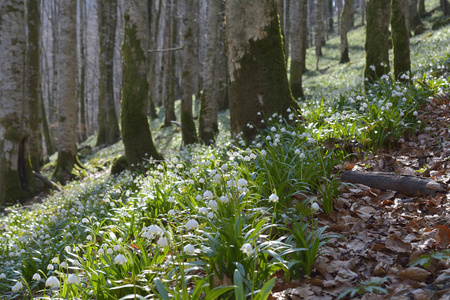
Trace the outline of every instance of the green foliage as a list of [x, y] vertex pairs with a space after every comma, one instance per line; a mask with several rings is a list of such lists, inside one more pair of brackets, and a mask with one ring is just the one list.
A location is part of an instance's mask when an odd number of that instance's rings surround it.
[[388, 291], [384, 288], [380, 287], [380, 285], [384, 283], [387, 279], [386, 277], [380, 278], [373, 277], [370, 281], [364, 282], [362, 282], [360, 286], [355, 288], [349, 289], [339, 295], [337, 299], [341, 299], [348, 295], [353, 298], [356, 295], [362, 295], [369, 292], [370, 293], [377, 293], [388, 294]]

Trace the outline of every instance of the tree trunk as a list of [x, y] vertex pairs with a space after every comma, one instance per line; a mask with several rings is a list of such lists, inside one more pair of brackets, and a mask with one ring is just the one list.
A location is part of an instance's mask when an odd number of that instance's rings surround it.
[[217, 54], [216, 50], [220, 19], [220, 3], [215, 0], [208, 0], [207, 5], [208, 10], [207, 15], [207, 34], [206, 53], [205, 68], [204, 87], [203, 94], [201, 98], [201, 105], [199, 119], [199, 137], [202, 142], [208, 145], [214, 143], [216, 134], [218, 130], [217, 118], [218, 108], [218, 99], [213, 96], [218, 96], [216, 90], [220, 88], [216, 85], [219, 82], [215, 80], [217, 63]]
[[[174, 107], [174, 70], [175, 56], [174, 51], [167, 51], [165, 54], [166, 67], [165, 65], [164, 102], [165, 113], [164, 122], [164, 126], [169, 128], [172, 124], [171, 121], [175, 121], [176, 119]], [[170, 48], [175, 45], [174, 40], [174, 36], [176, 33], [176, 24], [175, 20], [176, 16], [175, 11], [175, 4], [172, 0], [166, 3], [165, 12], [166, 26], [165, 31], [164, 44], [164, 48]]]
[[[390, 20], [391, 24], [393, 47], [393, 71], [395, 80], [405, 81], [409, 80], [410, 71], [411, 71], [410, 53], [409, 44], [409, 35], [406, 26], [405, 18], [403, 9], [404, 9], [403, 0], [391, 0], [391, 18]], [[409, 77], [402, 76], [404, 74]]]
[[267, 116], [278, 113], [287, 118], [288, 114], [287, 109], [292, 106], [297, 107], [290, 90], [287, 77], [279, 22], [275, 0], [255, 0], [247, 1], [248, 6], [242, 11], [242, 0], [228, 0], [226, 4], [226, 22], [228, 53], [228, 65], [230, 77], [230, 111], [231, 133], [234, 138], [242, 132], [246, 138], [253, 139], [256, 133], [255, 128], [250, 128], [249, 123], [262, 128], [261, 120], [263, 116], [256, 114], [260, 111]]
[[425, 5], [425, 0], [419, 0], [418, 7], [418, 13], [420, 17], [424, 16], [426, 12]]
[[304, 97], [302, 86], [302, 78], [305, 67], [305, 57], [307, 45], [307, 0], [291, 0], [291, 4], [292, 20], [296, 20], [296, 22], [291, 22], [291, 30], [292, 34], [291, 41], [292, 48], [291, 52], [289, 84], [293, 95], [296, 99]]
[[228, 79], [228, 70], [226, 49], [225, 28], [224, 7], [224, 3], [220, 1], [220, 6], [221, 20], [219, 24], [216, 51], [217, 62], [215, 80], [218, 82], [214, 84], [220, 88], [216, 91], [218, 94], [217, 96], [218, 100], [218, 110], [223, 111], [229, 108]]
[[[157, 36], [157, 24], [158, 20], [155, 18], [156, 12], [153, 1], [148, 1], [148, 14], [149, 18], [148, 22], [149, 30], [149, 49], [158, 49]], [[155, 98], [155, 82], [149, 82], [149, 93], [148, 100], [146, 104], [146, 110], [151, 119], [156, 119], [158, 116], [156, 111]], [[158, 55], [155, 53], [153, 54], [149, 54], [148, 65], [148, 78], [156, 78], [156, 59], [153, 59]]]
[[41, 164], [41, 158], [42, 154], [40, 124], [41, 124], [40, 111], [40, 58], [39, 54], [40, 38], [40, 5], [39, 1], [26, 0], [27, 10], [28, 42], [27, 68], [28, 88], [27, 87], [30, 116], [30, 137], [29, 141], [30, 153], [30, 162], [34, 171], [38, 172]]
[[448, 1], [449, 0], [440, 0], [440, 4], [441, 8], [442, 11], [444, 16], [449, 16], [450, 14], [450, 5]]
[[181, 116], [182, 135], [183, 143], [186, 145], [198, 142], [197, 141], [197, 135], [192, 113], [192, 95], [194, 94], [195, 90], [194, 84], [197, 82], [194, 77], [196, 76], [195, 55], [195, 42], [196, 40], [194, 24], [194, 14], [196, 9], [194, 5], [195, 4], [193, 0], [185, 0], [185, 12], [182, 27], [184, 42], [182, 69], [182, 93]]
[[360, 0], [361, 8], [361, 26], [364, 26], [365, 24], [365, 12], [366, 4], [366, 0]]
[[77, 139], [77, 85], [77, 50], [75, 46], [77, 39], [76, 23], [77, 9], [77, 5], [76, 1], [68, 0], [61, 0], [60, 5], [60, 12], [61, 16], [59, 40], [60, 59], [59, 63], [60, 67], [59, 74], [59, 97], [58, 158], [54, 178], [61, 183], [67, 182], [72, 176], [72, 170], [77, 159], [77, 147], [76, 143]]
[[407, 3], [409, 3], [409, 29], [408, 33], [415, 30], [417, 26], [422, 25], [423, 25], [420, 19], [420, 16], [418, 12], [418, 4], [417, 0], [406, 0]]
[[[340, 32], [341, 23], [342, 22], [341, 19], [342, 9], [343, 5], [342, 4], [342, 0], [336, 0], [337, 12], [337, 24], [338, 22], [337, 27]], [[339, 32], [338, 32], [339, 35], [341, 33]]]
[[98, 124], [99, 127], [96, 146], [110, 145], [116, 142], [120, 139], [120, 132], [115, 108], [113, 76], [114, 74], [114, 60], [115, 38], [117, 19], [117, 0], [111, 0], [107, 1], [97, 0], [98, 23], [99, 27], [100, 47], [99, 66], [100, 64], [100, 76], [98, 108], [99, 109]]
[[353, 4], [353, 0], [345, 0], [345, 2], [343, 10], [342, 9], [341, 24], [340, 45], [341, 55], [339, 63], [346, 63], [350, 61], [349, 54], [348, 44], [347, 33], [349, 29], [350, 16], [352, 11]]
[[322, 49], [323, 27], [323, 1], [325, 0], [316, 0], [316, 12], [315, 43], [316, 67], [316, 70], [318, 70], [319, 59], [322, 54]]
[[45, 107], [43, 97], [41, 93], [40, 99], [41, 103], [40, 104], [40, 110], [42, 126], [43, 130], [44, 138], [47, 154], [47, 156], [50, 156], [56, 152], [53, 143], [47, 120]]
[[23, 200], [33, 192], [34, 186], [32, 167], [29, 163], [28, 150], [28, 141], [30, 133], [28, 129], [28, 106], [26, 100], [26, 87], [24, 83], [25, 74], [26, 44], [25, 6], [22, 0], [6, 0], [0, 3], [0, 34], [1, 38], [0, 45], [0, 92], [0, 137], [0, 191], [0, 204], [4, 204]]
[[334, 29], [333, 12], [333, 0], [328, 0], [327, 5], [328, 11], [327, 9], [328, 14], [327, 19], [328, 17], [328, 33], [332, 34], [333, 32], [334, 34]]
[[147, 116], [145, 110], [148, 94], [149, 82], [147, 76], [148, 67], [147, 63], [148, 53], [148, 10], [147, 1], [137, 0], [125, 0], [124, 17], [124, 40], [122, 46], [122, 105], [121, 116], [122, 134], [126, 158], [129, 166], [134, 167], [144, 159], [151, 157], [158, 160], [162, 159], [162, 155], [158, 153], [154, 145]]
[[389, 31], [388, 31], [390, 11], [390, 0], [369, 0], [366, 9], [366, 19], [367, 23], [366, 28], [366, 40], [365, 44], [366, 56], [366, 63], [364, 73], [365, 83], [365, 87], [367, 90], [369, 84], [371, 84], [383, 75], [389, 73]]
[[86, 75], [87, 57], [86, 53], [87, 49], [86, 40], [87, 19], [86, 12], [86, 4], [85, 0], [80, 0], [79, 5], [80, 17], [79, 36], [80, 58], [81, 62], [79, 83], [78, 92], [79, 105], [80, 109], [79, 130], [79, 141], [81, 142], [87, 140], [87, 131], [86, 108]]

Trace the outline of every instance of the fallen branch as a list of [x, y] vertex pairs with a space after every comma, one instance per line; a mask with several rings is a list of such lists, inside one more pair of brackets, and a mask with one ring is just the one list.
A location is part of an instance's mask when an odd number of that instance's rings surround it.
[[33, 171], [34, 176], [38, 179], [42, 181], [44, 184], [44, 185], [57, 190], [60, 191], [62, 191], [61, 187], [59, 185], [52, 181], [47, 178], [39, 173]]
[[149, 53], [158, 52], [163, 52], [176, 51], [184, 49], [184, 44], [178, 47], [171, 48], [161, 49], [148, 50]]
[[379, 172], [363, 172], [347, 171], [341, 174], [341, 180], [356, 183], [363, 184], [370, 187], [385, 190], [394, 190], [404, 194], [411, 195], [417, 194], [426, 195], [434, 194], [437, 192], [447, 193], [447, 189], [446, 185], [431, 179], [408, 175], [401, 175], [393, 173]]

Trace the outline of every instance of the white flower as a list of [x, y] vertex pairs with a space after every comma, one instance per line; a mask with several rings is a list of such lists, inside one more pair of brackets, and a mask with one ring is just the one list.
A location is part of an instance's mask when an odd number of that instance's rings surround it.
[[202, 207], [198, 209], [199, 213], [203, 214], [207, 214], [208, 213], [208, 209], [206, 207]]
[[168, 197], [167, 201], [171, 203], [175, 203], [176, 202], [174, 197], [170, 196], [171, 197]]
[[302, 153], [298, 156], [302, 159], [303, 159], [307, 156], [303, 153]]
[[152, 225], [148, 227], [147, 231], [150, 235], [153, 238], [155, 235], [159, 235], [163, 233], [162, 229], [157, 225], [153, 225], [152, 223]]
[[83, 218], [82, 221], [82, 223], [89, 223], [89, 220], [87, 218]]
[[59, 263], [59, 257], [55, 257], [50, 261], [53, 263], [57, 263], [55, 264]]
[[80, 283], [80, 279], [77, 275], [72, 273], [72, 274], [69, 275], [67, 279], [67, 283], [70, 284], [78, 284]]
[[157, 240], [157, 244], [161, 247], [167, 247], [168, 245], [168, 241], [166, 237], [160, 237], [158, 241]]
[[186, 229], [188, 229], [188, 230], [197, 228], [199, 225], [199, 224], [196, 220], [192, 219], [188, 221], [185, 225]]
[[175, 214], [175, 210], [172, 209], [168, 211], [168, 215], [174, 215]]
[[59, 287], [60, 285], [60, 283], [56, 276], [50, 276], [46, 281], [45, 285], [48, 287]]
[[218, 174], [216, 174], [213, 178], [213, 183], [219, 184], [221, 181], [221, 176]]
[[276, 128], [275, 127], [271, 127], [271, 131], [274, 132], [276, 131]]
[[314, 202], [311, 204], [311, 206], [314, 212], [316, 212], [320, 210], [320, 205], [319, 207], [318, 203]]
[[13, 293], [14, 292], [18, 292], [23, 289], [23, 286], [22, 282], [18, 281], [12, 288]]
[[47, 270], [54, 270], [54, 268], [53, 264], [49, 264], [47, 267]]
[[92, 236], [90, 235], [89, 234], [86, 238], [86, 240], [91, 241], [92, 241]]
[[213, 193], [210, 191], [208, 190], [203, 193], [203, 197], [206, 199], [210, 199], [213, 198]]
[[61, 268], [67, 268], [67, 263], [66, 262], [62, 262], [60, 265]]
[[41, 278], [40, 274], [36, 273], [35, 273], [32, 278], [32, 279], [36, 281], [40, 281], [41, 279]]
[[244, 244], [243, 244], [240, 250], [245, 254], [247, 254], [249, 256], [253, 253], [253, 249], [251, 245], [252, 244], [246, 243]]
[[217, 201], [213, 200], [211, 200], [208, 202], [208, 206], [212, 209], [216, 209], [218, 206], [218, 205]]
[[229, 201], [229, 200], [227, 195], [223, 195], [218, 199], [223, 203], [228, 203]]
[[295, 152], [296, 155], [299, 155], [301, 153], [300, 149], [296, 149]]
[[269, 197], [269, 201], [272, 202], [278, 202], [279, 198], [276, 194], [271, 194]]
[[204, 178], [200, 178], [199, 181], [201, 183], [205, 183], [205, 179]]
[[246, 180], [242, 178], [240, 178], [237, 182], [237, 186], [239, 187], [243, 187], [247, 185], [247, 180]]
[[115, 251], [119, 251], [123, 248], [119, 245], [115, 245], [113, 249]]
[[214, 213], [213, 212], [209, 212], [207, 215], [208, 220], [209, 219], [213, 219], [214, 217]]
[[268, 153], [263, 149], [262, 151], [261, 149], [261, 155], [264, 156]]
[[202, 200], [202, 196], [201, 195], [197, 195], [195, 199], [198, 201], [201, 201]]
[[373, 71], [375, 71], [375, 66], [374, 65], [370, 65], [370, 69]]
[[112, 248], [108, 248], [107, 250], [107, 254], [111, 255], [112, 253], [113, 255], [113, 249]]
[[127, 258], [122, 254], [117, 255], [114, 259], [114, 263], [117, 264], [123, 265], [127, 263]]
[[195, 247], [191, 244], [187, 244], [189, 245], [184, 246], [183, 251], [184, 252], [187, 254], [194, 254], [195, 250]]
[[416, 111], [414, 111], [413, 114], [413, 116], [417, 117], [418, 116], [418, 112]]
[[100, 248], [98, 251], [99, 256], [100, 255], [104, 255], [105, 252], [104, 249]]

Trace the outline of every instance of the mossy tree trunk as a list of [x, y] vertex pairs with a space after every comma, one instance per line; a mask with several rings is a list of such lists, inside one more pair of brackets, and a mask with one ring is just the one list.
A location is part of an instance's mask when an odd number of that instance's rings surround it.
[[[393, 71], [395, 79], [403, 81], [408, 80], [411, 69], [410, 55], [409, 42], [409, 35], [406, 26], [405, 18], [403, 8], [404, 10], [404, 0], [391, 0], [391, 18], [390, 20], [391, 24], [393, 47]], [[403, 73], [404, 74], [408, 75], [408, 77], [402, 77]]]
[[421, 21], [420, 16], [418, 10], [418, 1], [416, 0], [408, 0], [402, 2], [407, 2], [409, 5], [408, 14], [409, 12], [409, 29], [408, 33], [415, 30], [417, 26], [422, 25], [424, 24]]
[[289, 84], [294, 98], [300, 98], [304, 96], [302, 86], [302, 78], [305, 67], [305, 62], [307, 43], [307, 0], [291, 0], [291, 12], [293, 13], [292, 18], [296, 22], [291, 22], [291, 30], [292, 34], [291, 41], [291, 50], [290, 71]]
[[[156, 9], [153, 1], [148, 1], [148, 16], [149, 32], [149, 49], [156, 49], [158, 45], [157, 44], [157, 29], [158, 21]], [[159, 117], [158, 116], [156, 111], [155, 98], [155, 82], [149, 84], [149, 93], [148, 100], [146, 104], [146, 110], [151, 119], [155, 119]], [[148, 62], [148, 78], [156, 78], [156, 59], [153, 58], [156, 57], [156, 53], [149, 57]]]
[[182, 24], [182, 35], [184, 39], [184, 43], [182, 69], [182, 94], [181, 115], [182, 137], [183, 143], [186, 145], [195, 143], [198, 141], [197, 137], [195, 124], [193, 119], [192, 110], [192, 96], [195, 92], [195, 88], [194, 86], [197, 82], [195, 78], [199, 75], [196, 73], [195, 58], [196, 37], [195, 35], [194, 20], [196, 8], [194, 0], [184, 0], [185, 4], [185, 12]]
[[77, 5], [76, 1], [68, 0], [62, 0], [60, 3], [60, 14], [61, 18], [59, 40], [60, 59], [59, 63], [60, 67], [59, 74], [59, 103], [58, 142], [58, 156], [57, 165], [53, 176], [58, 182], [65, 183], [72, 178], [72, 171], [74, 166], [77, 161], [77, 121], [78, 117], [77, 92], [77, 50], [75, 46], [77, 39], [76, 21], [77, 11]]
[[316, 65], [316, 69], [318, 69], [319, 60], [322, 55], [322, 44], [324, 28], [323, 23], [323, 1], [325, 0], [316, 0], [316, 14], [315, 35], [315, 45]]
[[418, 13], [420, 17], [424, 16], [426, 12], [425, 5], [425, 0], [419, 0], [418, 7]]
[[86, 95], [85, 91], [87, 59], [86, 38], [87, 21], [86, 14], [86, 0], [79, 0], [80, 24], [79, 36], [80, 58], [81, 62], [79, 83], [78, 90], [78, 95], [80, 111], [79, 114], [80, 115], [78, 128], [79, 130], [79, 135], [78, 139], [81, 143], [87, 139], [87, 131], [86, 108]]
[[440, 0], [440, 4], [441, 8], [442, 11], [444, 16], [449, 16], [450, 14], [450, 5], [448, 1], [449, 0]]
[[346, 63], [350, 61], [349, 54], [349, 49], [347, 35], [348, 29], [349, 31], [350, 16], [352, 12], [353, 8], [353, 0], [345, 0], [344, 9], [343, 7], [341, 18], [340, 42], [340, 46], [341, 54], [339, 63]]
[[124, 38], [122, 46], [122, 107], [121, 114], [122, 136], [125, 149], [125, 154], [129, 166], [134, 166], [141, 162], [146, 158], [162, 159], [162, 156], [157, 151], [154, 145], [148, 119], [145, 110], [148, 94], [149, 85], [147, 75], [148, 67], [147, 63], [148, 53], [148, 10], [147, 1], [137, 0], [126, 0], [124, 10]]
[[[238, 0], [228, 0], [226, 4], [226, 25], [228, 52], [228, 65], [230, 77], [230, 111], [231, 133], [234, 138], [242, 132], [246, 138], [253, 139], [256, 133], [255, 128], [250, 128], [247, 124], [252, 124], [258, 127], [262, 127], [261, 119], [274, 113], [279, 113], [287, 118], [288, 114], [287, 109], [292, 106], [297, 107], [290, 90], [286, 71], [280, 27], [275, 0], [255, 0], [247, 1], [246, 10], [242, 9], [242, 2]], [[256, 113], [262, 112], [261, 116]]]
[[97, 146], [104, 145], [110, 145], [116, 142], [120, 139], [120, 131], [115, 107], [114, 94], [114, 60], [115, 38], [117, 19], [117, 0], [111, 0], [107, 1], [97, 0], [98, 23], [99, 29], [100, 47], [99, 64], [100, 70], [98, 107], [99, 111], [98, 122], [99, 127], [97, 141]]
[[225, 25], [223, 13], [224, 5], [221, 1], [221, 16], [222, 14], [220, 25], [219, 23], [216, 51], [217, 62], [215, 80], [217, 81], [216, 85], [220, 88], [216, 91], [218, 100], [218, 110], [223, 111], [229, 108], [228, 85], [228, 70], [226, 49], [225, 30]]
[[[175, 51], [166, 51], [165, 56], [165, 63], [166, 61], [164, 80], [164, 91], [165, 89], [164, 98], [164, 109], [165, 107], [164, 126], [169, 128], [172, 124], [172, 121], [176, 120], [174, 104], [175, 80]], [[176, 45], [176, 37], [177, 33], [176, 26], [176, 9], [175, 5], [174, 0], [166, 1], [165, 10], [165, 19], [166, 25], [165, 25], [164, 48], [167, 49], [173, 47], [172, 45]]]
[[40, 96], [40, 110], [41, 120], [44, 137], [45, 145], [48, 157], [49, 156], [50, 156], [56, 152], [53, 143], [50, 131], [48, 124], [44, 102], [42, 94]]
[[40, 39], [40, 1], [26, 0], [27, 16], [28, 35], [27, 56], [27, 65], [28, 99], [30, 115], [30, 130], [29, 149], [30, 161], [34, 171], [39, 172], [42, 153], [40, 124], [41, 126], [40, 107], [40, 57], [39, 53]]
[[29, 124], [29, 114], [26, 87], [24, 83], [26, 59], [26, 29], [24, 0], [7, 0], [0, 3], [0, 34], [1, 38], [0, 45], [0, 108], [0, 205], [23, 200], [34, 192], [34, 180], [28, 154], [30, 132], [28, 128]]
[[389, 73], [389, 33], [388, 29], [389, 25], [390, 7], [390, 0], [369, 0], [366, 9], [366, 38], [365, 45], [366, 57], [365, 61], [366, 63], [364, 71], [365, 87], [372, 83], [383, 75]]
[[218, 94], [217, 90], [219, 89], [218, 82], [215, 77], [219, 74], [216, 70], [218, 59], [216, 50], [219, 33], [219, 27], [222, 20], [220, 15], [221, 9], [221, 5], [219, 1], [213, 0], [208, 0], [207, 5], [207, 30], [206, 55], [204, 81], [204, 89], [201, 98], [201, 103], [199, 119], [199, 137], [202, 142], [208, 145], [214, 143], [216, 134], [218, 131], [217, 117], [218, 111]]

